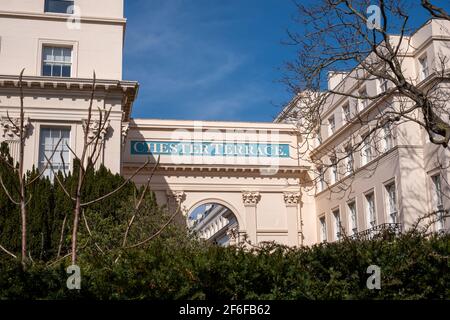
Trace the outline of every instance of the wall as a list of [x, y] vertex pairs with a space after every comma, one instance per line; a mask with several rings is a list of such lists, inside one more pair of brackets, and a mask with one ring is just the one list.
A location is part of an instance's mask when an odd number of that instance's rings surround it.
[[[35, 11], [34, 6], [27, 5], [37, 1], [13, 1], [17, 4], [12, 7], [12, 2], [0, 2], [0, 36], [1, 40], [0, 53], [0, 74], [18, 75], [21, 69], [25, 68], [25, 75], [34, 76], [40, 76], [42, 65], [42, 45], [56, 45], [73, 47], [72, 64], [72, 78], [91, 78], [94, 69], [99, 79], [109, 79], [122, 80], [122, 56], [125, 22], [117, 5], [123, 1], [111, 2], [103, 0], [103, 5], [97, 1], [83, 1], [83, 15], [92, 14], [116, 15], [111, 18], [86, 19], [82, 18], [80, 29], [67, 28], [67, 16], [40, 13], [34, 16], [20, 13], [7, 12], [7, 10], [17, 9], [17, 11]], [[111, 8], [103, 14], [101, 14], [103, 8]]]

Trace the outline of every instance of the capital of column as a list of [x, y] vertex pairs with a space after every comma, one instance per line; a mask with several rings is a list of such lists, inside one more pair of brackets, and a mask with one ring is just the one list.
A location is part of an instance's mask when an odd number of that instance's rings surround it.
[[168, 191], [168, 197], [172, 199], [179, 205], [183, 202], [185, 198], [185, 194], [184, 191]]
[[244, 191], [243, 190], [242, 195], [244, 206], [256, 206], [259, 201], [260, 201], [261, 197], [260, 193], [259, 192], [249, 191]]
[[[19, 140], [20, 134], [20, 117], [14, 118], [1, 117], [0, 121], [0, 125], [2, 132], [2, 137], [6, 139], [7, 140]], [[29, 118], [25, 118], [24, 121], [23, 130], [23, 134], [25, 138], [26, 136], [29, 128], [31, 124]]]
[[301, 201], [301, 193], [299, 192], [285, 192], [284, 195], [284, 199], [286, 206], [297, 206]]
[[129, 129], [129, 122], [126, 122], [122, 124], [121, 128], [122, 144], [122, 145], [126, 145], [125, 144]]
[[88, 124], [88, 119], [83, 119], [82, 122], [83, 129], [86, 133], [87, 130], [88, 139], [88, 143], [92, 142], [98, 135], [99, 139], [99, 142], [103, 141], [105, 138], [110, 127], [110, 120], [107, 120], [106, 123], [103, 121], [98, 120], [100, 119], [92, 120], [92, 118]]

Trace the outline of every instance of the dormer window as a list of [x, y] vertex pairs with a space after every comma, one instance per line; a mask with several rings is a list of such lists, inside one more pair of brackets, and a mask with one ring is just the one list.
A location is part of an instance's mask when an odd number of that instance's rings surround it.
[[66, 0], [46, 0], [45, 3], [45, 12], [58, 13], [69, 14], [73, 14], [74, 2], [73, 0], [72, 1]]

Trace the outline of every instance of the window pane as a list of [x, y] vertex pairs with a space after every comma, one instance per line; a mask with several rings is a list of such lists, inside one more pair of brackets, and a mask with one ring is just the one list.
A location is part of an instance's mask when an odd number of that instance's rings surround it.
[[52, 74], [52, 69], [51, 65], [47, 64], [44, 64], [43, 69], [43, 76], [51, 76]]
[[62, 48], [63, 52], [62, 54], [64, 58], [64, 61], [67, 62], [71, 62], [72, 49], [70, 48]]
[[70, 77], [71, 75], [71, 67], [69, 66], [62, 66], [62, 77]]
[[46, 0], [46, 4], [45, 9], [46, 12], [63, 13], [74, 13], [70, 11], [69, 12], [70, 6], [73, 6], [74, 2], [75, 1], [58, 0]]
[[60, 65], [53, 65], [52, 72], [52, 76], [60, 77], [62, 74], [62, 66]]
[[53, 48], [49, 47], [44, 47], [43, 50], [43, 59], [46, 61], [52, 61], [53, 59], [53, 52], [52, 54]]
[[55, 61], [58, 62], [62, 62], [63, 60], [63, 51], [62, 53], [63, 49], [61, 48], [54, 48], [54, 53], [53, 53]]

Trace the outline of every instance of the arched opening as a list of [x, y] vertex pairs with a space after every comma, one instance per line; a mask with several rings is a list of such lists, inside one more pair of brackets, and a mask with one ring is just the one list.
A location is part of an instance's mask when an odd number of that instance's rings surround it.
[[188, 228], [197, 234], [202, 239], [222, 246], [235, 245], [239, 243], [239, 225], [238, 220], [232, 210], [222, 204], [211, 202], [207, 203], [201, 204], [196, 207], [188, 214], [187, 221]]

